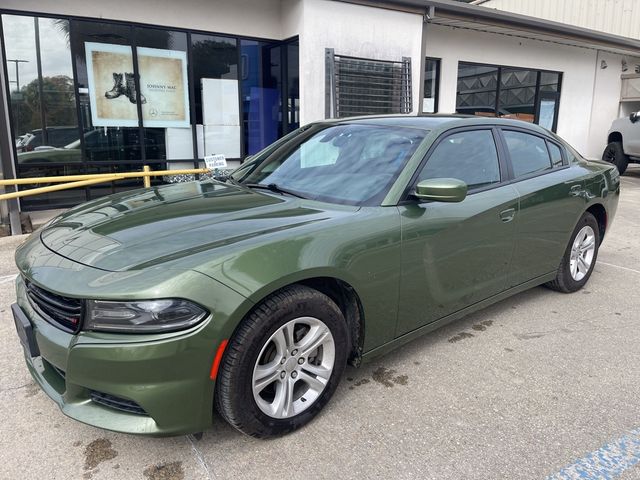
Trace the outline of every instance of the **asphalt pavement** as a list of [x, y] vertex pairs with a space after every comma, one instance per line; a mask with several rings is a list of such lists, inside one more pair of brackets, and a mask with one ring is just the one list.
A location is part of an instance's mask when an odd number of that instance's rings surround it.
[[349, 367], [337, 392], [325, 410], [308, 427], [287, 436], [269, 441], [248, 438], [225, 424], [218, 416], [203, 437], [146, 438], [114, 433], [87, 426], [65, 417], [29, 377], [8, 307], [15, 300], [13, 250], [26, 237], [0, 238], [0, 479], [145, 479], [158, 480], [235, 478], [292, 480], [302, 478], [537, 479], [548, 478], [640, 478], [640, 374], [640, 294], [640, 168], [634, 165], [622, 179], [623, 191], [617, 217], [603, 244], [594, 273], [584, 290], [567, 296], [539, 286], [440, 329], [358, 369]]

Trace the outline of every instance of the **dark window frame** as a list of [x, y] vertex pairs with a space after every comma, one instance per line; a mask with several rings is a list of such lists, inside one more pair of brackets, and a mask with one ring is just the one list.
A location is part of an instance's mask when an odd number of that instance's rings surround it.
[[[433, 112], [424, 112], [424, 104], [422, 113], [434, 113], [434, 114], [439, 112], [439, 97], [440, 93], [441, 73], [441, 65], [442, 59], [437, 57], [430, 57], [429, 56], [425, 57], [426, 61], [431, 61], [435, 62], [435, 75], [433, 80], [435, 85], [434, 92], [434, 107]], [[424, 98], [426, 98], [423, 93], [423, 97], [422, 101], [424, 102]], [[426, 77], [425, 79], [425, 85], [426, 83]], [[425, 69], [426, 67], [426, 62], [425, 63]], [[426, 69], [425, 74], [426, 76]]]
[[[554, 111], [554, 119], [551, 131], [556, 133], [559, 114], [560, 101], [562, 90], [562, 85], [564, 73], [560, 71], [530, 67], [526, 67], [510, 65], [458, 60], [458, 71], [461, 64], [472, 66], [495, 68], [497, 72], [496, 95], [494, 107], [495, 118], [499, 118], [500, 98], [500, 88], [502, 76], [502, 69], [523, 70], [536, 71], [536, 87], [534, 103], [534, 124], [538, 124], [539, 120], [539, 114], [540, 94], [552, 95], [552, 92], [540, 92], [541, 78], [541, 73], [558, 74], [557, 92], [553, 92], [556, 101]], [[456, 88], [456, 99], [458, 93]]]

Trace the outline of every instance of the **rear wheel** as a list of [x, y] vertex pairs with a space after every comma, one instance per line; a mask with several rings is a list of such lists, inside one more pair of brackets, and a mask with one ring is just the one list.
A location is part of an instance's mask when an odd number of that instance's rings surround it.
[[348, 333], [345, 320], [339, 308], [329, 297], [313, 289], [302, 286], [293, 286], [280, 291], [265, 300], [242, 322], [228, 345], [218, 376], [215, 395], [218, 412], [233, 426], [244, 433], [257, 437], [266, 437], [285, 434], [306, 424], [324, 407], [336, 389], [346, 364], [348, 349]]
[[621, 142], [612, 142], [608, 144], [603, 153], [602, 159], [606, 161], [615, 165], [621, 175], [625, 172], [628, 166], [629, 161], [629, 157], [624, 153], [623, 146]]
[[566, 293], [574, 292], [582, 288], [588, 280], [594, 268], [597, 258], [600, 241], [600, 234], [597, 221], [591, 213], [585, 212], [578, 223], [570, 240], [554, 280], [546, 284], [549, 288]]

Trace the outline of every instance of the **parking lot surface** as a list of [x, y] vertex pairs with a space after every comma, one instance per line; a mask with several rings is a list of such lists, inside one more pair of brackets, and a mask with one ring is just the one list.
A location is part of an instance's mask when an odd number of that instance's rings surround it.
[[567, 296], [541, 287], [525, 292], [445, 327], [359, 369], [349, 367], [332, 401], [311, 425], [286, 437], [265, 441], [245, 437], [218, 418], [203, 437], [144, 438], [103, 431], [66, 418], [29, 377], [8, 307], [15, 300], [13, 250], [25, 237], [0, 239], [0, 357], [2, 364], [0, 380], [0, 479], [33, 478], [62, 479], [186, 479], [251, 478], [262, 479], [337, 478], [512, 479], [559, 478], [640, 478], [640, 388], [640, 294], [640, 167], [633, 165], [622, 179], [623, 191], [617, 217], [603, 244], [595, 271], [584, 290]]

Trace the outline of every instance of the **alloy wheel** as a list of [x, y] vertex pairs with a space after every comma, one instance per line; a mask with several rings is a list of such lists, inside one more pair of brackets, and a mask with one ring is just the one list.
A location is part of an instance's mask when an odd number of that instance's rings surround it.
[[262, 347], [254, 368], [252, 378], [252, 387], [254, 399], [261, 411], [272, 418], [285, 419], [299, 414], [308, 409], [320, 397], [332, 375], [335, 361], [335, 342], [330, 329], [319, 319], [312, 317], [299, 317], [288, 322], [275, 331]]
[[580, 281], [586, 276], [590, 269], [593, 261], [596, 248], [596, 238], [595, 233], [591, 226], [585, 225], [578, 233], [575, 238], [571, 249], [570, 260], [570, 271], [572, 278], [576, 281]]

